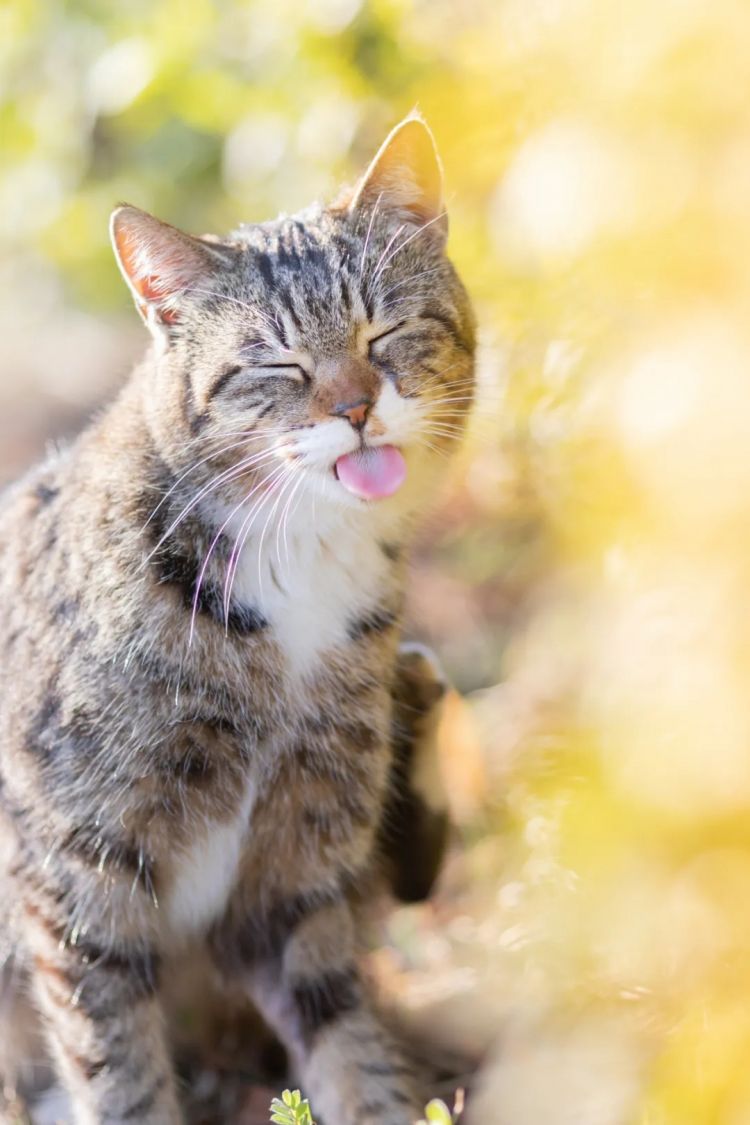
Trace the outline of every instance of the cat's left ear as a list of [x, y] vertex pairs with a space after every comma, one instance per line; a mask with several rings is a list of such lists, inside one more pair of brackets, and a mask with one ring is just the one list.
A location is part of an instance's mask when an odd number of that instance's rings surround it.
[[393, 129], [381, 147], [358, 186], [349, 210], [378, 207], [382, 210], [394, 212], [403, 220], [423, 226], [431, 226], [436, 234], [446, 239], [448, 226], [444, 204], [442, 167], [432, 133], [421, 116], [415, 111]]
[[110, 225], [112, 243], [119, 266], [135, 300], [136, 306], [146, 324], [157, 337], [163, 338], [170, 326], [179, 323], [182, 299], [191, 291], [207, 285], [213, 275], [231, 262], [231, 250], [191, 236], [135, 207], [125, 204], [114, 210]]

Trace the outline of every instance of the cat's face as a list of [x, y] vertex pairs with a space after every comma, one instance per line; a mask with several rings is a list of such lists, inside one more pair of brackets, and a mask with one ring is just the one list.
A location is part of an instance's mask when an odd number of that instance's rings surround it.
[[331, 502], [361, 507], [403, 492], [414, 504], [413, 479], [423, 477], [459, 437], [471, 401], [474, 345], [473, 321], [466, 294], [444, 252], [447, 229], [443, 208], [440, 171], [431, 136], [422, 121], [411, 117], [393, 132], [354, 194], [329, 208], [314, 207], [295, 217], [243, 228], [228, 240], [194, 239], [129, 206], [118, 209], [113, 219], [113, 236], [120, 263], [142, 314], [160, 343], [159, 377], [152, 393], [173, 447], [195, 458], [222, 448], [217, 465], [241, 491], [249, 477], [259, 477], [265, 488], [308, 489]]

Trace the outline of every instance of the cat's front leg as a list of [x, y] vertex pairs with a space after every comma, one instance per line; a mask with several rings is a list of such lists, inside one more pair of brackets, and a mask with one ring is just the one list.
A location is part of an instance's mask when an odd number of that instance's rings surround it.
[[416, 902], [428, 897], [440, 872], [449, 839], [448, 801], [440, 770], [437, 734], [447, 688], [447, 682], [434, 654], [422, 645], [412, 643], [400, 645], [392, 691], [393, 709], [391, 719], [391, 761], [389, 783], [380, 822], [378, 852], [388, 883], [397, 897], [406, 902]]
[[[355, 957], [354, 919], [346, 899], [326, 896], [295, 899], [275, 909], [269, 933], [279, 940], [277, 955], [269, 951], [253, 958], [250, 945], [245, 945], [248, 984], [255, 1003], [289, 1050], [301, 1083], [319, 1125], [412, 1125], [420, 1113], [414, 1071], [376, 1015]], [[284, 927], [278, 927], [278, 918], [284, 918]]]
[[141, 941], [114, 945], [93, 924], [85, 937], [68, 940], [55, 895], [38, 893], [26, 895], [24, 941], [34, 989], [58, 1072], [72, 1102], [74, 1125], [177, 1125], [181, 1122], [157, 990], [158, 956]]

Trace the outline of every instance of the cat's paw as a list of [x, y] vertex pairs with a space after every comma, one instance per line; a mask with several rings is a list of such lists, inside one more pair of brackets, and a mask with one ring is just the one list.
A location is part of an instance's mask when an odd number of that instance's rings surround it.
[[383, 813], [380, 840], [389, 882], [396, 896], [403, 901], [412, 902], [426, 898], [430, 892], [441, 866], [448, 838], [447, 798], [440, 770], [437, 737], [437, 730], [448, 685], [439, 663], [429, 649], [417, 644], [404, 644], [399, 651], [393, 697], [392, 741], [393, 753], [390, 788]]
[[400, 646], [398, 654], [394, 698], [397, 708], [399, 704], [407, 713], [402, 717], [407, 721], [409, 712], [414, 718], [427, 716], [443, 699], [448, 689], [448, 682], [436, 656], [427, 646], [414, 642], [409, 642]]

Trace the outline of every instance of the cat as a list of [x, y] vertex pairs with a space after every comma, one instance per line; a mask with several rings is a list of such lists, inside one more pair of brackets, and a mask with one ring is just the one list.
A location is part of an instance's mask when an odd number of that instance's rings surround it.
[[465, 426], [472, 397], [476, 330], [468, 296], [445, 252], [447, 233], [440, 160], [426, 122], [413, 113], [394, 129], [355, 188], [291, 217], [242, 227], [229, 238], [191, 237], [128, 204], [116, 208], [110, 228], [117, 261], [154, 341], [117, 398], [66, 451], [50, 456], [0, 498], [0, 672], [0, 886], [5, 892], [6, 998], [19, 1020], [24, 987], [33, 998], [54, 1065], [80, 1125], [172, 1125], [182, 1120], [159, 986], [172, 957], [206, 949], [234, 993], [248, 996], [284, 1044], [317, 1115], [327, 1125], [408, 1125], [420, 1112], [420, 1096], [409, 1064], [382, 1024], [358, 964], [359, 906], [380, 871], [407, 900], [428, 892], [445, 836], [444, 805], [434, 776], [433, 727], [444, 684], [427, 654], [400, 643], [405, 571], [412, 530]]

